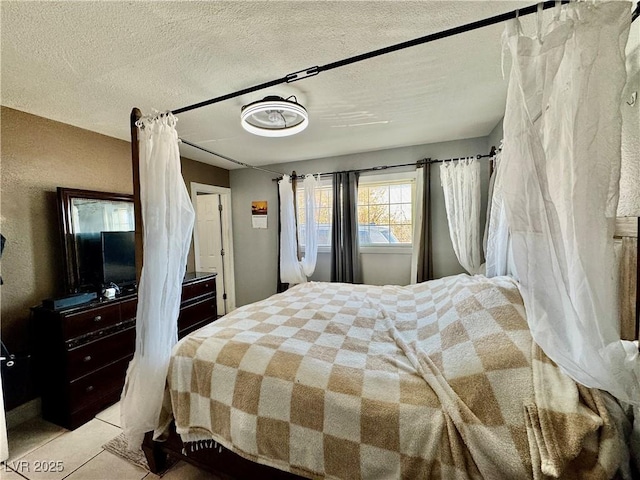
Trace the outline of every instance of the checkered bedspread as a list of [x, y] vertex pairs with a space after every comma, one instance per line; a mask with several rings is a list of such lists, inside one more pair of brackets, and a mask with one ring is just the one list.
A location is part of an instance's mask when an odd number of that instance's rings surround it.
[[238, 310], [183, 339], [174, 350], [168, 376], [168, 391], [177, 431], [186, 443], [213, 440], [248, 459], [311, 478], [354, 479], [486, 478], [497, 479], [543, 478], [542, 474], [571, 478], [587, 471], [595, 478], [610, 478], [618, 468], [620, 439], [598, 392], [575, 386], [531, 341], [518, 288], [508, 279], [461, 275], [405, 287], [307, 283]]

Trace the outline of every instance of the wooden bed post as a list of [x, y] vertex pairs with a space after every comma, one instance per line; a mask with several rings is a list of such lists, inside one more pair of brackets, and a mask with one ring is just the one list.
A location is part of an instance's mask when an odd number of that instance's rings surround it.
[[131, 146], [132, 156], [133, 189], [134, 205], [135, 229], [135, 255], [136, 277], [136, 284], [139, 285], [143, 262], [143, 224], [141, 208], [140, 195], [139, 155], [139, 147], [138, 130], [136, 124], [142, 115], [138, 108], [133, 108], [130, 115]]
[[[635, 292], [636, 296], [635, 301], [635, 340], [640, 341], [640, 216], [637, 218], [636, 233], [636, 288]], [[636, 10], [640, 10], [640, 4], [639, 2]], [[639, 346], [639, 352], [640, 350], [640, 344]]]

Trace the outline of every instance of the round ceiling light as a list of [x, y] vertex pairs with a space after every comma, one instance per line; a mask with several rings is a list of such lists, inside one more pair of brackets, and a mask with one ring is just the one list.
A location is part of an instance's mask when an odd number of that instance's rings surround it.
[[277, 137], [289, 136], [303, 131], [309, 123], [306, 109], [295, 101], [276, 96], [268, 96], [263, 99], [249, 104], [242, 107], [241, 114], [241, 124], [244, 129], [250, 133], [262, 136]]

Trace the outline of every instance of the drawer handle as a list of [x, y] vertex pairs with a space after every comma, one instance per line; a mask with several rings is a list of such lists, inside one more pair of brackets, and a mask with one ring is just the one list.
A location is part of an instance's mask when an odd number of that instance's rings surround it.
[[209, 283], [205, 284], [205, 288], [209, 288], [209, 284], [207, 284]]
[[95, 321], [93, 322], [100, 322], [102, 320], [102, 316], [100, 315], [96, 315], [98, 316], [95, 316], [93, 320]]
[[83, 362], [88, 362], [92, 360], [92, 357], [89, 355], [88, 355], [83, 358]]
[[94, 386], [90, 386], [86, 387], [85, 391], [87, 392], [85, 393], [89, 393], [94, 390]]

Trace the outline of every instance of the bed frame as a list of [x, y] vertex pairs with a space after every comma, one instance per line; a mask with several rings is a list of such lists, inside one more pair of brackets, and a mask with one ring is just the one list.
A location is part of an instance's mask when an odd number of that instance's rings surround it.
[[265, 480], [304, 480], [299, 476], [251, 461], [219, 445], [214, 448], [205, 448], [192, 451], [184, 446], [172, 423], [167, 441], [159, 442], [153, 440], [153, 432], [149, 432], [145, 435], [142, 447], [151, 472], [157, 474], [164, 471], [168, 466], [168, 455], [177, 460], [182, 460], [206, 471], [213, 473], [222, 480], [260, 479]]
[[614, 238], [619, 259], [619, 290], [618, 294], [619, 302], [621, 338], [625, 340], [640, 340], [640, 243], [637, 238], [640, 228], [640, 217], [617, 217]]
[[[204, 448], [193, 451], [186, 449], [172, 424], [167, 441], [161, 442], [154, 442], [152, 432], [146, 433], [142, 447], [152, 473], [162, 472], [167, 466], [167, 455], [182, 460], [215, 474], [222, 480], [258, 479], [273, 480], [301, 480], [302, 477], [251, 461], [219, 445], [214, 448]], [[638, 330], [640, 318], [640, 251], [638, 239], [638, 232], [640, 228], [640, 217], [620, 217], [616, 224], [615, 240], [621, 246], [618, 251], [620, 260], [620, 285], [619, 290], [622, 338], [630, 340], [638, 338]]]

